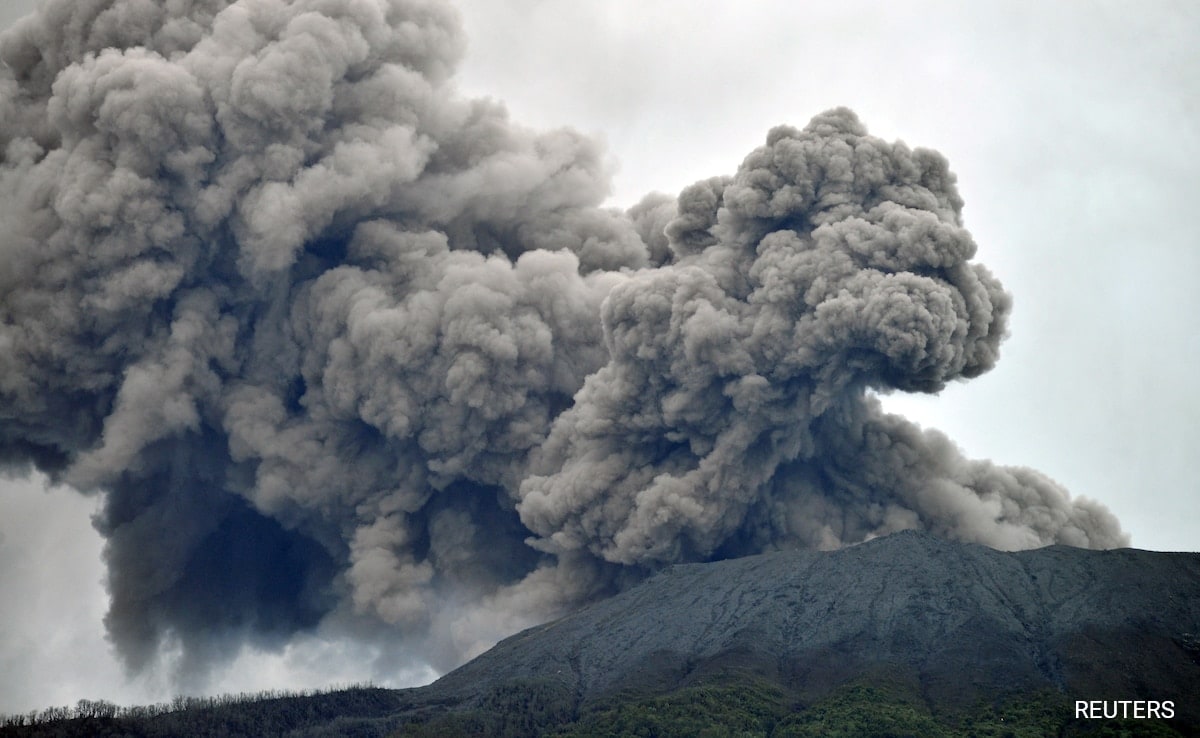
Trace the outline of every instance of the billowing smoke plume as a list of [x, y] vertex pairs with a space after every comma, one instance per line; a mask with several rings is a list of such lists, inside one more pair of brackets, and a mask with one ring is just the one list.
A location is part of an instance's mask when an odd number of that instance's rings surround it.
[[713, 559], [785, 547], [836, 547], [908, 527], [1011, 549], [1056, 542], [1106, 548], [1126, 540], [1102, 506], [1077, 500], [1037, 473], [964, 459], [947, 439], [882, 411], [871, 391], [935, 391], [993, 367], [1011, 301], [979, 264], [947, 163], [938, 153], [874, 139], [849, 110], [824, 112], [803, 129], [776, 127], [733, 175], [701, 181], [674, 198], [654, 194], [626, 213], [601, 208], [609, 176], [597, 144], [567, 129], [538, 134], [510, 122], [500, 104], [457, 96], [450, 77], [465, 45], [455, 11], [436, 0], [51, 0], [0, 40], [0, 459], [11, 468], [32, 465], [105, 501], [96, 525], [107, 541], [110, 636], [132, 668], [151, 664], [164, 646], [181, 649], [187, 666], [230, 656], [241, 643], [276, 644], [323, 623], [390, 636], [443, 669], [503, 633], [608, 593], [670, 562]]

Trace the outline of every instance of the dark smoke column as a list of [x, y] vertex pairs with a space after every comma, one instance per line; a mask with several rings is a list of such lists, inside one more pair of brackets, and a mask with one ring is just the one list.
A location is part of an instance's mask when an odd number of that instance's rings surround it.
[[952, 537], [1004, 548], [1024, 548], [1058, 541], [1081, 546], [1114, 546], [1124, 541], [1112, 516], [1094, 503], [1071, 503], [1063, 490], [1034, 472], [965, 460], [945, 438], [883, 412], [867, 389], [937, 392], [950, 380], [976, 376], [994, 366], [1011, 300], [986, 268], [970, 262], [976, 247], [961, 221], [961, 202], [943, 156], [871, 138], [852, 112], [840, 108], [817, 117], [803, 130], [777, 127], [732, 178], [700, 182], [680, 195], [678, 217], [665, 227], [675, 259], [670, 267], [641, 273], [611, 291], [601, 313], [610, 363], [588, 378], [572, 409], [558, 417], [522, 490], [521, 519], [541, 536], [537, 547], [558, 554], [582, 549], [610, 562], [644, 565], [735, 554], [784, 545], [835, 547], [905, 528], [924, 527]]
[[1055, 542], [1108, 547], [1125, 541], [1113, 517], [1032, 472], [965, 460], [947, 439], [882, 412], [867, 390], [933, 391], [993, 366], [1010, 300], [974, 256], [951, 175], [939, 154], [872, 139], [849, 110], [829, 111], [801, 130], [777, 127], [734, 175], [699, 182], [674, 199], [655, 194], [625, 214], [600, 207], [609, 182], [597, 144], [568, 129], [539, 133], [514, 125], [496, 102], [460, 99], [450, 80], [464, 43], [457, 16], [445, 3], [422, 0], [196, 0], [154, 6], [133, 0], [51, 0], [0, 39], [0, 462], [43, 471], [105, 501], [96, 526], [106, 540], [111, 638], [132, 668], [152, 664], [164, 647], [181, 651], [185, 673], [228, 658], [245, 644], [278, 647], [300, 631], [325, 628], [380, 638], [443, 669], [519, 626], [560, 613], [669, 563], [740, 555], [785, 546], [839, 546], [907, 527], [1011, 549]]

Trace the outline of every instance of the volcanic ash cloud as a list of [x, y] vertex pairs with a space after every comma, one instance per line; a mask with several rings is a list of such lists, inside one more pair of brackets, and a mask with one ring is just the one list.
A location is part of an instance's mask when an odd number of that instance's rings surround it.
[[653, 194], [626, 213], [600, 207], [609, 179], [598, 144], [568, 129], [537, 133], [510, 122], [500, 103], [459, 97], [451, 76], [465, 46], [457, 14], [444, 3], [419, 0], [195, 0], [158, 4], [129, 0], [51, 0], [0, 39], [0, 460], [17, 470], [34, 466], [104, 502], [96, 526], [106, 540], [110, 636], [131, 668], [148, 666], [169, 646], [191, 672], [228, 659], [245, 643], [272, 648], [321, 626], [386, 640], [442, 669], [519, 626], [565, 612], [673, 562], [710, 560], [784, 547], [837, 547], [908, 527], [1008, 549], [1058, 543], [1107, 548], [1127, 541], [1111, 514], [1034, 472], [965, 459], [946, 438], [882, 411], [872, 391], [932, 392], [993, 367], [1011, 303], [997, 280], [978, 263], [947, 162], [938, 153], [872, 138], [850, 110], [826, 111], [803, 128], [777, 127], [732, 175], [697, 182], [675, 198]]

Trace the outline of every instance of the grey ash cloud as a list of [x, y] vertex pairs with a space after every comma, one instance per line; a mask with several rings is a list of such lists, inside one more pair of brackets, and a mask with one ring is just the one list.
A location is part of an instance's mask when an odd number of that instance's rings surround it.
[[965, 459], [947, 438], [882, 411], [874, 392], [933, 392], [995, 365], [1011, 299], [979, 263], [947, 161], [935, 152], [875, 139], [848, 109], [829, 110], [802, 128], [776, 127], [734, 174], [698, 182], [675, 197], [653, 194], [627, 212], [602, 207], [610, 174], [599, 144], [569, 129], [536, 132], [510, 121], [501, 103], [458, 95], [452, 77], [466, 44], [454, 9], [426, 0], [50, 1], [0, 38], [0, 460], [12, 469], [38, 468], [85, 493], [101, 493], [110, 607], [105, 626], [129, 667], [139, 670], [174, 648], [186, 673], [229, 659], [245, 642], [270, 647], [323, 623], [363, 635], [386, 633], [416, 656], [445, 669], [516, 628], [575, 608], [673, 562], [709, 560], [787, 547], [833, 548], [909, 527], [1012, 550], [1056, 542], [1106, 548], [1128, 541], [1104, 507], [1069, 494], [1037, 472]]

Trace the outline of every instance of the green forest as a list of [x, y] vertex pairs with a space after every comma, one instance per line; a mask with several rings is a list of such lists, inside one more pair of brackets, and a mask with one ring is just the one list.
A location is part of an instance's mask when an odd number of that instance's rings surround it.
[[147, 738], [164, 736], [369, 736], [377, 738], [524, 737], [565, 738], [859, 738], [957, 738], [1043, 738], [1047, 736], [1101, 738], [1180, 738], [1168, 721], [1087, 721], [1073, 719], [1070, 701], [1058, 692], [1015, 695], [956, 711], [934, 712], [918, 694], [899, 686], [882, 686], [877, 682], [851, 682], [812, 702], [801, 701], [773, 682], [746, 675], [728, 676], [662, 695], [618, 694], [583, 706], [563, 687], [547, 681], [514, 681], [491, 690], [469, 709], [419, 698], [417, 691], [358, 686], [326, 692], [241, 694], [209, 698], [182, 698], [154, 706], [120, 707], [105, 701], [82, 700], [75, 705], [0, 717], [0, 736], [114, 737]]
[[1099, 721], [1073, 720], [1070, 701], [1063, 695], [1050, 692], [1020, 695], [958, 711], [934, 714], [919, 696], [898, 688], [853, 682], [810, 704], [798, 702], [773, 683], [751, 677], [688, 688], [665, 695], [645, 698], [622, 694], [572, 713], [570, 695], [558, 693], [544, 684], [512, 684], [494, 691], [476, 710], [448, 713], [405, 726], [393, 734], [397, 738], [449, 738], [453, 736], [542, 736], [553, 738], [894, 738], [1043, 738], [1047, 736], [1103, 738], [1173, 738], [1182, 735], [1165, 723], [1127, 720]]

